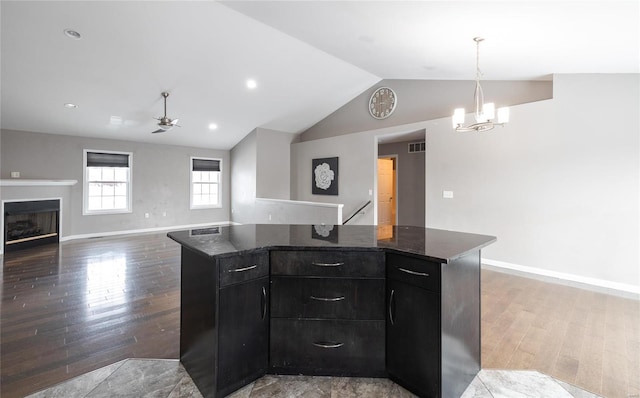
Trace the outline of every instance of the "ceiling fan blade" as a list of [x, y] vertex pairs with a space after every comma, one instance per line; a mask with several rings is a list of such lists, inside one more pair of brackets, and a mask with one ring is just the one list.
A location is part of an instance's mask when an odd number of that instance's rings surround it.
[[161, 133], [167, 130], [159, 129], [155, 131], [150, 132], [153, 134], [157, 133]]
[[175, 119], [171, 121], [171, 123], [173, 126], [177, 125], [178, 121], [179, 121], [179, 119]]

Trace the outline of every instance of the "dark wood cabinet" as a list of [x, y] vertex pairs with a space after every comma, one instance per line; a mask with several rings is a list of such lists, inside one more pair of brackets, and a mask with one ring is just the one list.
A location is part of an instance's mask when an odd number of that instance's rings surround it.
[[386, 260], [387, 285], [386, 344], [386, 368], [390, 378], [421, 397], [457, 397], [461, 395], [480, 369], [480, 255], [478, 251], [443, 264], [415, 256], [387, 253]]
[[440, 295], [408, 283], [390, 279], [387, 283], [387, 306], [386, 369], [392, 379], [411, 391], [422, 397], [439, 397], [440, 389]]
[[368, 321], [309, 319], [295, 319], [273, 318], [271, 322], [271, 372], [278, 374], [292, 374], [346, 376], [379, 377], [386, 376], [384, 368], [384, 347], [385, 326], [384, 321]]
[[385, 376], [384, 361], [384, 338], [385, 334], [384, 307], [385, 282], [384, 277], [384, 253], [377, 251], [296, 251], [271, 251], [271, 301], [270, 366], [272, 372], [287, 374], [304, 374], [342, 376]]
[[279, 318], [335, 319], [367, 320], [384, 320], [384, 302], [385, 282], [381, 279], [320, 278], [273, 277], [271, 284], [272, 293], [271, 300], [271, 316]]
[[[297, 374], [339, 376], [388, 377], [422, 397], [460, 397], [480, 369], [480, 248], [496, 239], [491, 237], [425, 229], [397, 229], [399, 240], [366, 247], [372, 234], [362, 234], [360, 226], [342, 230], [355, 246], [303, 240], [309, 245], [262, 241], [258, 244], [251, 228], [235, 226], [205, 240], [187, 230], [169, 235], [182, 244], [180, 360], [204, 397], [223, 397], [265, 374]], [[283, 228], [268, 226], [269, 236], [279, 237]], [[255, 240], [244, 243], [241, 234]]]
[[183, 246], [181, 273], [181, 316], [180, 359], [204, 397], [222, 397], [264, 375], [268, 369], [269, 337], [269, 259], [267, 251], [258, 251], [245, 256], [237, 255], [211, 259]]
[[218, 392], [223, 396], [243, 386], [265, 374], [268, 368], [269, 326], [269, 277], [264, 277], [259, 279], [252, 280], [225, 287], [220, 289], [219, 344], [218, 354], [220, 367], [218, 371]]
[[308, 250], [279, 250], [271, 252], [271, 275], [309, 276], [314, 277], [344, 277], [353, 278], [364, 277], [385, 279], [384, 262], [384, 252], [377, 251]]

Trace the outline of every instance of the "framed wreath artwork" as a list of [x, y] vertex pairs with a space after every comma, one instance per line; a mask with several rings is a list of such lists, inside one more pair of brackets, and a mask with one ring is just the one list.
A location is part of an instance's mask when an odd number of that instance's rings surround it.
[[328, 158], [312, 159], [312, 194], [323, 195], [338, 195], [338, 157]]
[[324, 224], [320, 225], [311, 225], [311, 238], [313, 239], [322, 240], [334, 243], [338, 243], [339, 238], [338, 236], [339, 230], [333, 225], [329, 225]]

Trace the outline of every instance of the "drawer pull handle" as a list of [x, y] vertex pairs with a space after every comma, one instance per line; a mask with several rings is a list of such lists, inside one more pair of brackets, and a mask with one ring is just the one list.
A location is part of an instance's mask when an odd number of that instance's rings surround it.
[[252, 265], [252, 266], [241, 268], [233, 269], [229, 269], [228, 272], [242, 272], [251, 270], [257, 268], [257, 265]]
[[389, 317], [391, 325], [395, 325], [395, 322], [393, 314], [395, 311], [395, 304], [393, 300], [395, 291], [396, 290], [392, 289], [390, 295], [389, 302], [389, 306], [388, 310], [389, 314]]
[[420, 272], [414, 271], [399, 267], [397, 267], [397, 269], [403, 272], [413, 275], [421, 276], [425, 277], [429, 277], [430, 275], [427, 273]]
[[261, 319], [264, 320], [265, 320], [266, 315], [267, 311], [267, 298], [266, 289], [263, 285], [262, 290], [261, 304], [262, 306], [262, 315]]
[[344, 343], [334, 342], [314, 342], [313, 345], [322, 348], [328, 348], [326, 349], [334, 348], [338, 348], [344, 345]]
[[312, 262], [312, 265], [323, 267], [335, 267], [339, 266], [344, 265], [344, 262], [329, 263], [325, 263], [317, 262], [313, 261], [315, 262]]
[[335, 302], [340, 301], [345, 299], [345, 296], [331, 297], [321, 297], [313, 296], [314, 295], [310, 296], [310, 299], [327, 302]]

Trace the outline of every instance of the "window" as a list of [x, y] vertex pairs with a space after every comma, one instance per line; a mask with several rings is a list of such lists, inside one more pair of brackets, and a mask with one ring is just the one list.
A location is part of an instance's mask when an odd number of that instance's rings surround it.
[[84, 187], [83, 214], [105, 214], [131, 212], [131, 166], [132, 154], [113, 152], [84, 150]]
[[191, 209], [221, 207], [220, 195], [221, 185], [221, 159], [195, 158], [191, 157]]

